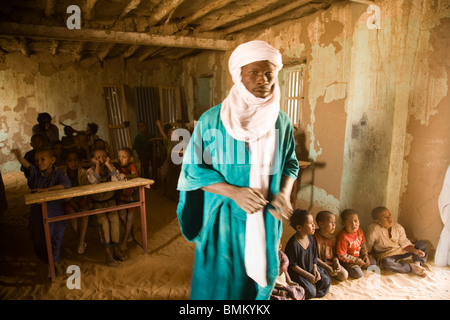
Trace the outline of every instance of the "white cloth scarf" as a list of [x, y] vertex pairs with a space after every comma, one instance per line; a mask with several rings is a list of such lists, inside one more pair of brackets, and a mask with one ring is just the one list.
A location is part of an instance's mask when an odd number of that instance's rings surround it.
[[[275, 154], [275, 125], [280, 109], [280, 90], [277, 75], [282, 66], [282, 57], [278, 50], [263, 41], [256, 40], [239, 45], [232, 53], [229, 60], [229, 68], [234, 84], [229, 94], [222, 103], [220, 116], [226, 130], [234, 139], [248, 142], [251, 159], [250, 179], [249, 186], [258, 190], [267, 198], [269, 190], [269, 175], [271, 162]], [[247, 215], [245, 245], [245, 264], [247, 275], [262, 287], [267, 286], [267, 264], [266, 237], [263, 210]], [[274, 74], [275, 80], [273, 91], [267, 98], [258, 98], [248, 91], [241, 80], [241, 67], [256, 61], [268, 61], [276, 67]]]

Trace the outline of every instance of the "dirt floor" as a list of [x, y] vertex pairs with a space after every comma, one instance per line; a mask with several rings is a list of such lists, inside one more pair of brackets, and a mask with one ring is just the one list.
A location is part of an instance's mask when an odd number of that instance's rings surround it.
[[[90, 217], [86, 238], [87, 246], [85, 255], [76, 254], [76, 235], [68, 223], [61, 252], [65, 266], [74, 265], [80, 267], [80, 288], [69, 289], [67, 285], [71, 272], [53, 282], [49, 282], [47, 268], [34, 254], [28, 230], [29, 206], [24, 204], [24, 195], [28, 190], [22, 172], [3, 174], [9, 208], [0, 217], [0, 299], [5, 300], [92, 300], [172, 300], [189, 299], [190, 283], [194, 254], [194, 245], [186, 240], [181, 234], [176, 215], [176, 202], [163, 196], [161, 189], [146, 190], [148, 239], [149, 252], [143, 255], [139, 216], [135, 217], [135, 241], [130, 243], [128, 253], [129, 259], [114, 268], [107, 267], [95, 224], [95, 217]], [[410, 274], [398, 274], [383, 270], [379, 272], [366, 272], [362, 279], [339, 282], [333, 281], [329, 293], [322, 299], [339, 300], [382, 300], [389, 299], [450, 300], [450, 267], [438, 267], [431, 260], [427, 264], [430, 270], [425, 278]], [[282, 242], [286, 242], [292, 234], [292, 229], [285, 224]]]

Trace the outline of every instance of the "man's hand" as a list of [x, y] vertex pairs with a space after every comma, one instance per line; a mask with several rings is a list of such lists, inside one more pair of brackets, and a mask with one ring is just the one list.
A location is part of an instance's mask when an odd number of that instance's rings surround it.
[[272, 208], [268, 210], [275, 218], [281, 221], [283, 217], [284, 218], [288, 220], [291, 216], [293, 212], [293, 209], [289, 198], [285, 194], [280, 192], [281, 193], [276, 194], [272, 201], [270, 203]]

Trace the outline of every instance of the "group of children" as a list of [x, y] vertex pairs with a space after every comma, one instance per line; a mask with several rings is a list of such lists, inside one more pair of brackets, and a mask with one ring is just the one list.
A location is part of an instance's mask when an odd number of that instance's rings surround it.
[[[80, 148], [70, 148], [65, 151], [63, 159], [64, 167], [56, 167], [57, 155], [53, 148], [44, 147], [38, 135], [33, 135], [32, 140], [33, 150], [24, 156], [18, 148], [10, 150], [21, 164], [31, 192], [42, 192], [91, 184], [96, 184], [111, 181], [120, 181], [134, 178], [138, 176], [138, 171], [133, 159], [133, 150], [129, 148], [121, 148], [118, 153], [118, 164], [113, 166], [105, 146], [92, 145], [90, 162], [94, 165], [85, 170], [81, 165]], [[114, 211], [95, 215], [97, 222], [101, 243], [104, 247], [107, 265], [113, 267], [118, 265], [118, 261], [126, 260], [127, 242], [132, 240], [133, 215], [138, 208], [131, 208], [120, 212]], [[125, 203], [137, 201], [137, 195], [134, 188], [126, 189], [67, 199], [47, 202], [48, 217], [52, 217], [94, 209], [110, 207]], [[48, 261], [42, 218], [42, 212], [40, 204], [32, 204], [29, 222], [31, 237], [36, 254], [46, 265]], [[60, 258], [60, 249], [65, 229], [65, 221], [49, 223], [51, 243], [57, 277], [65, 273]], [[85, 238], [89, 216], [68, 220], [78, 235], [77, 252], [83, 254], [86, 248]], [[125, 233], [120, 243], [120, 218], [125, 223]]]
[[[341, 223], [343, 227], [335, 237], [336, 223], [336, 216], [328, 211], [320, 211], [316, 216], [317, 230], [312, 215], [305, 210], [295, 209], [290, 219], [290, 224], [296, 232], [286, 243], [285, 252], [279, 251], [280, 265], [280, 273], [270, 299], [286, 299], [299, 300], [323, 297], [328, 293], [331, 283], [331, 277], [341, 282], [349, 278], [359, 279], [363, 276], [363, 269], [367, 269], [371, 265], [376, 265], [388, 270], [401, 273], [414, 273], [420, 275], [425, 275], [425, 270], [423, 266], [427, 259], [428, 250], [426, 241], [418, 241], [413, 244], [406, 236], [404, 228], [399, 224], [393, 221], [390, 211], [385, 207], [377, 207], [370, 212], [374, 222], [370, 225], [366, 237], [361, 229], [358, 214], [355, 210], [347, 209], [340, 213]], [[404, 261], [412, 256], [412, 262]]]

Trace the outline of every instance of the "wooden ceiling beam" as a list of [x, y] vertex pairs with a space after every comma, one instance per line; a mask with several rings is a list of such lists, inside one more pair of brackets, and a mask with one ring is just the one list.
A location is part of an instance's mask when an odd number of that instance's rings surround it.
[[138, 58], [139, 62], [143, 62], [144, 61], [148, 58], [158, 53], [164, 49], [165, 48], [157, 47], [152, 47], [150, 48], [149, 48]]
[[265, 14], [258, 16], [253, 19], [239, 23], [230, 27], [229, 27], [219, 31], [223, 34], [230, 34], [250, 27], [258, 24], [264, 21], [277, 17], [297, 8], [304, 5], [308, 4], [312, 0], [296, 0], [269, 12]]
[[115, 43], [111, 43], [104, 49], [106, 50], [104, 50], [98, 54], [98, 59], [99, 57], [100, 61], [104, 61], [104, 60], [114, 47], [115, 45]]
[[19, 48], [19, 49], [24, 56], [29, 57], [31, 54], [28, 44], [28, 40], [26, 38], [22, 37], [18, 37], [15, 39], [17, 44]]
[[46, 18], [51, 18], [53, 15], [54, 14], [55, 0], [46, 0], [45, 5], [44, 13]]
[[213, 11], [224, 7], [235, 0], [217, 0], [207, 5], [190, 16], [187, 17], [180, 21], [177, 25], [179, 29], [183, 29], [184, 28], [190, 23], [200, 18]]
[[53, 27], [41, 25], [20, 24], [9, 22], [0, 22], [0, 35], [14, 37], [24, 37], [37, 39], [54, 40], [64, 40], [79, 41], [129, 44], [133, 44], [167, 47], [194, 48], [199, 49], [207, 49], [223, 51], [232, 49], [234, 46], [234, 41], [218, 39], [172, 35], [148, 34], [144, 33], [86, 29], [76, 29], [70, 30], [63, 27]]
[[244, 6], [239, 10], [236, 11], [231, 14], [225, 14], [218, 16], [214, 22], [208, 21], [198, 27], [197, 31], [201, 32], [210, 31], [215, 29], [221, 26], [244, 18], [250, 15], [266, 8], [278, 2], [280, 0], [268, 0], [264, 1], [254, 1], [249, 4]]
[[156, 25], [175, 10], [184, 0], [164, 0], [158, 5], [152, 13], [149, 19], [148, 20], [148, 26], [151, 27]]
[[52, 43], [50, 49], [53, 56], [55, 56], [58, 52], [59, 46], [60, 44], [58, 40], [52, 40]]
[[87, 0], [86, 3], [85, 8], [85, 12], [84, 19], [90, 21], [88, 20], [92, 20], [94, 15], [94, 9], [95, 5], [98, 0]]
[[125, 59], [128, 58], [133, 55], [140, 46], [141, 45], [131, 45], [129, 48], [122, 53], [121, 57]]
[[123, 10], [120, 15], [118, 19], [119, 20], [123, 19], [129, 12], [137, 8], [141, 2], [141, 0], [130, 0], [130, 1], [126, 7]]
[[75, 51], [74, 56], [75, 54], [75, 58], [77, 61], [81, 61], [83, 57], [83, 53], [85, 49], [86, 45], [86, 42], [83, 41], [79, 43], [76, 48]]

